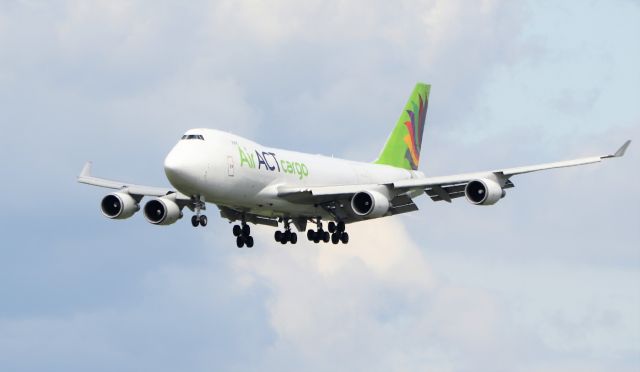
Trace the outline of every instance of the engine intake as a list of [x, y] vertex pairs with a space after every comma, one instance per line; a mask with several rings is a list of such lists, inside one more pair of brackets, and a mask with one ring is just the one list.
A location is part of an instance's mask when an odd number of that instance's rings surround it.
[[493, 205], [506, 195], [506, 193], [498, 183], [489, 179], [472, 180], [465, 186], [465, 196], [470, 202], [476, 205]]
[[388, 212], [390, 206], [389, 199], [377, 191], [363, 191], [357, 193], [352, 197], [351, 204], [352, 209], [356, 215], [371, 218], [381, 217]]
[[136, 213], [140, 208], [138, 203], [130, 194], [122, 192], [117, 192], [106, 195], [101, 202], [101, 210], [103, 215], [111, 219], [125, 219], [130, 217]]
[[152, 199], [145, 204], [144, 209], [144, 214], [147, 221], [156, 225], [169, 225], [175, 223], [178, 219], [182, 218], [182, 213], [180, 208], [174, 201], [165, 197]]

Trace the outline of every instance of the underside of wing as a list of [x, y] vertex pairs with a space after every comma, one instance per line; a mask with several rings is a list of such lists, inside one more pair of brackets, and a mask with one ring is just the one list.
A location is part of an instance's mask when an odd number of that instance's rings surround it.
[[390, 185], [370, 184], [357, 185], [322, 186], [314, 187], [296, 187], [280, 186], [278, 189], [278, 197], [282, 198], [292, 203], [301, 204], [310, 204], [321, 207], [337, 219], [346, 222], [354, 222], [363, 220], [371, 217], [358, 213], [357, 209], [354, 205], [354, 198], [360, 194], [371, 194], [378, 198], [383, 197], [386, 199], [382, 202], [388, 205], [383, 214], [385, 216], [400, 214], [419, 210], [417, 206], [413, 201], [410, 192], [396, 193]]
[[[453, 199], [465, 196], [465, 190], [468, 182], [463, 182], [465, 183], [460, 183], [448, 185], [435, 185], [425, 188], [425, 192], [434, 202], [438, 201], [442, 201], [451, 202]], [[502, 188], [504, 189], [511, 188], [515, 186], [510, 180], [506, 180]]]

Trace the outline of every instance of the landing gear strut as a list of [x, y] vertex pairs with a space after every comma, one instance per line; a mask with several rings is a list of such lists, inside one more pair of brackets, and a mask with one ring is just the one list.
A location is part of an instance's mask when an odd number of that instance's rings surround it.
[[282, 243], [283, 245], [289, 242], [292, 244], [296, 244], [297, 242], [297, 235], [295, 232], [291, 232], [290, 222], [287, 218], [284, 221], [284, 228], [285, 228], [284, 232], [279, 230], [275, 232], [274, 237], [274, 239], [278, 242]]
[[234, 225], [232, 230], [233, 234], [236, 238], [236, 243], [238, 248], [241, 248], [246, 245], [248, 248], [252, 248], [254, 244], [254, 239], [250, 234], [251, 230], [249, 225], [245, 222], [244, 217], [240, 225]]

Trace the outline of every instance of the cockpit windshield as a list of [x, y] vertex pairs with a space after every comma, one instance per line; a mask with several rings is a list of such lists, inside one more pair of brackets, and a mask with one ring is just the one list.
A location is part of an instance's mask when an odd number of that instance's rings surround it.
[[185, 134], [186, 135], [183, 135], [181, 139], [184, 140], [204, 140], [204, 138], [202, 135], [198, 135], [190, 134], [189, 135]]

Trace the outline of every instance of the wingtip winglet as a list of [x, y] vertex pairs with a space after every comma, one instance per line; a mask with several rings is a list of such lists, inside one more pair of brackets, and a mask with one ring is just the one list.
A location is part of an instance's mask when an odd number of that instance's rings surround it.
[[615, 153], [613, 156], [614, 157], [620, 157], [624, 156], [625, 153], [631, 142], [631, 140], [627, 140]]
[[79, 178], [86, 177], [90, 177], [91, 175], [92, 162], [91, 161], [87, 161], [83, 167], [81, 172], [79, 176]]

